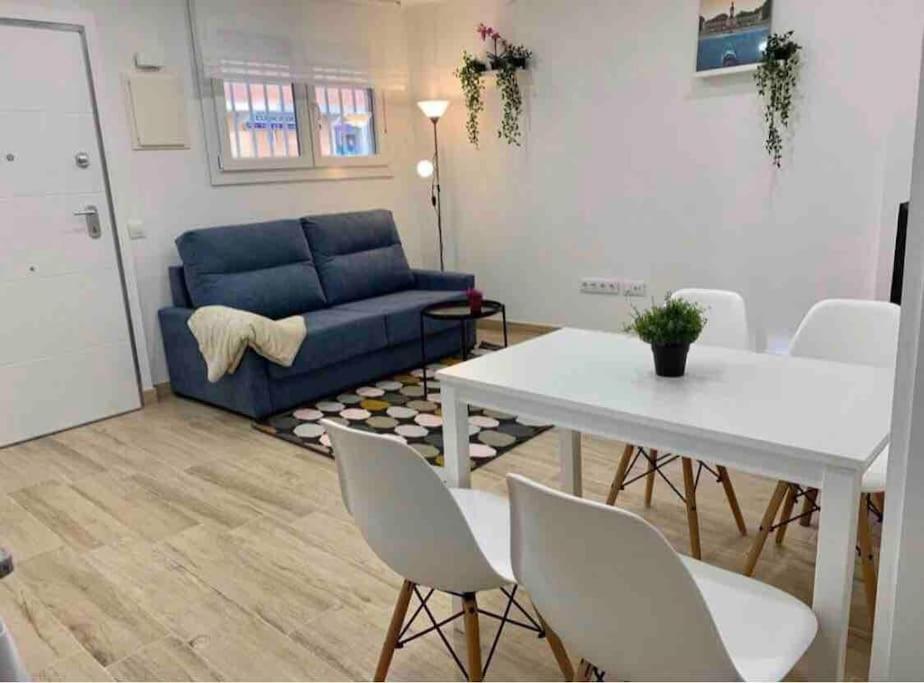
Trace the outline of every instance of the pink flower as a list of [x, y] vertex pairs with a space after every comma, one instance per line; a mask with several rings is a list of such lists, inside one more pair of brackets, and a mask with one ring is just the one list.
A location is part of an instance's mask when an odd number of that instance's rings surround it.
[[476, 30], [480, 36], [483, 41], [489, 38], [496, 40], [502, 40], [501, 35], [494, 28], [487, 26], [483, 23], [480, 23]]

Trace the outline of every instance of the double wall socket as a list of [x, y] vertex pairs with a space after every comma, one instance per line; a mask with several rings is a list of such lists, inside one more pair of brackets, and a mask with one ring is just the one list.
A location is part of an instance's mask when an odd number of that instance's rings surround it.
[[647, 290], [647, 284], [643, 281], [631, 280], [623, 280], [612, 278], [582, 278], [580, 285], [580, 291], [587, 293], [617, 295], [629, 297], [642, 297], [646, 296]]

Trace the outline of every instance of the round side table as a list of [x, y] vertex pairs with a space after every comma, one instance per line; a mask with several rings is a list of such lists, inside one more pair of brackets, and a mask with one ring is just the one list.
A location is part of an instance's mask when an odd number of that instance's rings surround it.
[[487, 299], [483, 300], [480, 311], [474, 312], [465, 298], [457, 301], [442, 302], [429, 305], [421, 310], [420, 318], [421, 362], [423, 376], [424, 398], [428, 395], [426, 340], [424, 329], [426, 319], [458, 322], [460, 331], [461, 355], [463, 361], [468, 359], [467, 339], [467, 323], [501, 314], [504, 344], [505, 349], [508, 343], [508, 336], [505, 304], [498, 301]]

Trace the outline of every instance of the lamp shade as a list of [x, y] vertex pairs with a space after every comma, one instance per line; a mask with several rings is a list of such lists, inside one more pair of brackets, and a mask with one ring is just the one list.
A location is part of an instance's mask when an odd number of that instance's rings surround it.
[[418, 106], [425, 115], [432, 120], [437, 120], [443, 116], [449, 105], [449, 101], [443, 100], [429, 100], [425, 101], [418, 101]]
[[418, 175], [422, 178], [429, 178], [433, 176], [434, 170], [434, 166], [432, 162], [428, 160], [422, 160], [418, 162], [416, 169]]

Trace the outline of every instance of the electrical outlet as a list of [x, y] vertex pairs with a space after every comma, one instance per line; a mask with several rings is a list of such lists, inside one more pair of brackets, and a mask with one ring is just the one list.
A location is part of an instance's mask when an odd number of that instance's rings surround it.
[[627, 297], [645, 297], [647, 294], [647, 285], [645, 281], [625, 280], [620, 283], [620, 288], [623, 295]]
[[621, 290], [620, 281], [610, 278], [582, 278], [580, 285], [580, 290], [585, 293], [602, 294], [616, 295], [620, 294]]

